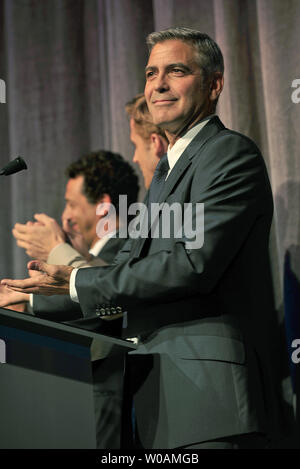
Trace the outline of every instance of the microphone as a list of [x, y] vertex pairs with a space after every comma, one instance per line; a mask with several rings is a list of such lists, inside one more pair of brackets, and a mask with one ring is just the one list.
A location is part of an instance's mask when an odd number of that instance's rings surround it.
[[27, 166], [25, 162], [22, 158], [23, 157], [17, 157], [4, 166], [0, 171], [0, 175], [5, 175], [5, 176], [19, 172], [19, 171], [27, 169]]

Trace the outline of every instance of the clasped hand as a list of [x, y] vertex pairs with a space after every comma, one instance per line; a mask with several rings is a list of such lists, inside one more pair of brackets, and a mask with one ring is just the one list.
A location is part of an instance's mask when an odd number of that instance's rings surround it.
[[44, 214], [36, 214], [34, 217], [38, 222], [32, 222], [30, 221], [25, 224], [16, 223], [12, 232], [17, 241], [17, 245], [25, 249], [27, 254], [34, 259], [47, 260], [49, 254], [53, 248], [59, 244], [64, 243], [66, 239], [65, 233], [54, 219]]
[[29, 271], [35, 271], [35, 276], [30, 272], [31, 277], [23, 280], [3, 279], [0, 284], [16, 292], [27, 293], [31, 293], [50, 296], [51, 295], [69, 295], [69, 287], [70, 277], [73, 267], [60, 265], [50, 265], [40, 261], [30, 261], [27, 266]]

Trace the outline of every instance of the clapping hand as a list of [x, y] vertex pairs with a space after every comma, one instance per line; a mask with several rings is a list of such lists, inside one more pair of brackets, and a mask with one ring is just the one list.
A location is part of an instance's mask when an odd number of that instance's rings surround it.
[[[31, 293], [50, 296], [53, 295], [62, 295], [69, 294], [69, 285], [70, 277], [73, 267], [60, 265], [60, 266], [47, 264], [41, 261], [30, 261], [27, 266], [29, 270], [30, 277], [22, 280], [4, 279], [1, 281], [1, 285], [6, 287], [15, 292], [26, 293]], [[35, 276], [31, 271], [35, 271]]]

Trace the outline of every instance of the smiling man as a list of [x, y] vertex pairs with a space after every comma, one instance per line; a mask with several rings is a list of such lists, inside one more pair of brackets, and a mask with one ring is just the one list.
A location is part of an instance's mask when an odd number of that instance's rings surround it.
[[[148, 202], [185, 205], [203, 203], [205, 212], [204, 246], [188, 250], [185, 235], [180, 239], [171, 233], [170, 238], [157, 237], [131, 240], [112, 267], [74, 270], [33, 261], [28, 267], [42, 272], [33, 279], [1, 281], [15, 290], [50, 294], [67, 292], [70, 286], [74, 299], [78, 296], [84, 315], [90, 316], [98, 305], [107, 304], [121, 307], [125, 312], [124, 337], [140, 336], [139, 348], [129, 358], [129, 382], [135, 410], [135, 446], [146, 448], [264, 448], [271, 431], [276, 427], [277, 403], [276, 397], [277, 383], [271, 366], [273, 317], [273, 303], [268, 253], [268, 241], [273, 209], [271, 189], [263, 159], [256, 145], [248, 138], [226, 128], [214, 114], [216, 105], [223, 88], [223, 57], [218, 45], [205, 34], [185, 28], [176, 28], [150, 34], [147, 39], [150, 53], [146, 71], [145, 97], [154, 122], [164, 129], [169, 141], [168, 153], [160, 160], [150, 187]], [[191, 211], [190, 216], [194, 223], [198, 211]]]
[[[105, 150], [101, 150], [85, 155], [69, 165], [65, 172], [68, 179], [65, 194], [65, 206], [62, 216], [63, 230], [54, 219], [44, 214], [35, 214], [36, 223], [16, 224], [13, 230], [13, 234], [17, 241], [18, 246], [24, 248], [29, 256], [41, 260], [47, 260], [50, 264], [59, 261], [63, 264], [70, 264], [71, 256], [77, 255], [66, 242], [68, 235], [79, 252], [91, 260], [91, 253], [96, 257], [103, 243], [98, 236], [96, 228], [102, 215], [95, 213], [99, 203], [111, 203], [115, 208], [118, 216], [119, 208], [119, 195], [127, 195], [129, 205], [137, 200], [138, 187], [137, 178], [131, 166], [119, 155]], [[117, 216], [115, 230], [117, 230], [119, 221]]]
[[[65, 195], [65, 208], [62, 216], [64, 231], [54, 219], [44, 214], [36, 214], [37, 223], [16, 224], [13, 231], [19, 245], [25, 249], [28, 255], [54, 263], [83, 267], [89, 265], [109, 265], [127, 239], [111, 236], [114, 232], [108, 233], [99, 240], [96, 228], [101, 216], [96, 213], [97, 205], [102, 202], [112, 202], [118, 214], [119, 195], [127, 195], [129, 204], [136, 202], [138, 191], [138, 179], [130, 164], [119, 155], [110, 151], [100, 150], [85, 155], [78, 160], [70, 164], [66, 170], [67, 181]], [[92, 346], [91, 350], [95, 416], [97, 448], [102, 449], [120, 448], [120, 440], [123, 378], [123, 355], [108, 356]], [[69, 295], [51, 296], [31, 295], [32, 310], [34, 315], [50, 320], [61, 321], [71, 321], [78, 327], [87, 327], [86, 320], [83, 316], [79, 303], [74, 303]], [[0, 305], [4, 307], [12, 303], [25, 302], [30, 301], [30, 294], [14, 292], [0, 286]], [[120, 329], [115, 321], [106, 324], [111, 334]], [[66, 234], [71, 238], [72, 245], [66, 243]]]
[[[110, 264], [127, 239], [118, 237], [116, 233], [119, 223], [119, 195], [127, 195], [128, 205], [136, 202], [139, 188], [137, 177], [130, 164], [119, 155], [105, 150], [99, 150], [85, 155], [68, 166], [65, 172], [68, 179], [65, 192], [65, 207], [62, 215], [63, 229], [56, 220], [44, 214], [35, 214], [36, 223], [28, 222], [24, 224], [16, 223], [13, 230], [18, 246], [24, 248], [29, 256], [53, 264], [69, 265], [77, 268]], [[30, 299], [28, 294], [14, 294], [0, 287], [0, 306], [3, 307], [31, 300], [33, 311], [37, 316], [63, 321], [81, 318], [82, 314], [79, 304], [72, 301], [69, 296], [51, 298], [34, 296]], [[114, 205], [117, 213], [115, 227], [112, 222], [108, 225], [114, 231], [99, 239], [97, 232], [97, 225], [103, 216], [97, 213], [97, 206], [101, 203], [110, 203]]]
[[[146, 70], [146, 81], [145, 94], [153, 122], [165, 130], [171, 146], [173, 146], [176, 140], [199, 121], [215, 110], [217, 99], [223, 88], [223, 61], [219, 57], [218, 70], [207, 70], [210, 75], [209, 80], [205, 78], [205, 74], [199, 70], [199, 58], [190, 44], [182, 41], [166, 40], [162, 43], [157, 43], [153, 49]], [[212, 53], [217, 54], [217, 49], [212, 48]]]

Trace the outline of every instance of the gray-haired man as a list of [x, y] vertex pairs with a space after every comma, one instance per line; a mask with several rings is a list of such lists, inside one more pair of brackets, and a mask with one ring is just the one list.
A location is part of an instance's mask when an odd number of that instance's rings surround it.
[[185, 28], [177, 28], [151, 34], [147, 40], [150, 51], [146, 72], [145, 97], [154, 123], [164, 129], [169, 142], [168, 155], [161, 160], [165, 170], [162, 185], [155, 176], [150, 187], [151, 202], [170, 204], [177, 203], [183, 208], [188, 204], [193, 207], [187, 222], [197, 223], [197, 204], [204, 204], [204, 245], [194, 249], [184, 233], [180, 239], [172, 229], [170, 238], [164, 236], [133, 239], [129, 250], [119, 257], [119, 263], [109, 268], [82, 269], [77, 272], [34, 262], [29, 267], [45, 272], [33, 279], [2, 281], [12, 288], [50, 294], [64, 292], [75, 287], [84, 314], [88, 316], [98, 305], [105, 303], [122, 307], [127, 313], [127, 336], [140, 335], [140, 344], [136, 352], [131, 354], [129, 371], [136, 418], [136, 445], [147, 448], [223, 448], [264, 447], [277, 407], [272, 397], [276, 384], [273, 379], [269, 354], [271, 348], [270, 333], [273, 321], [272, 296], [268, 254], [268, 240], [273, 208], [271, 189], [263, 159], [256, 145], [247, 137], [227, 129], [214, 114], [217, 101], [223, 88], [223, 57], [217, 44], [205, 34]]

